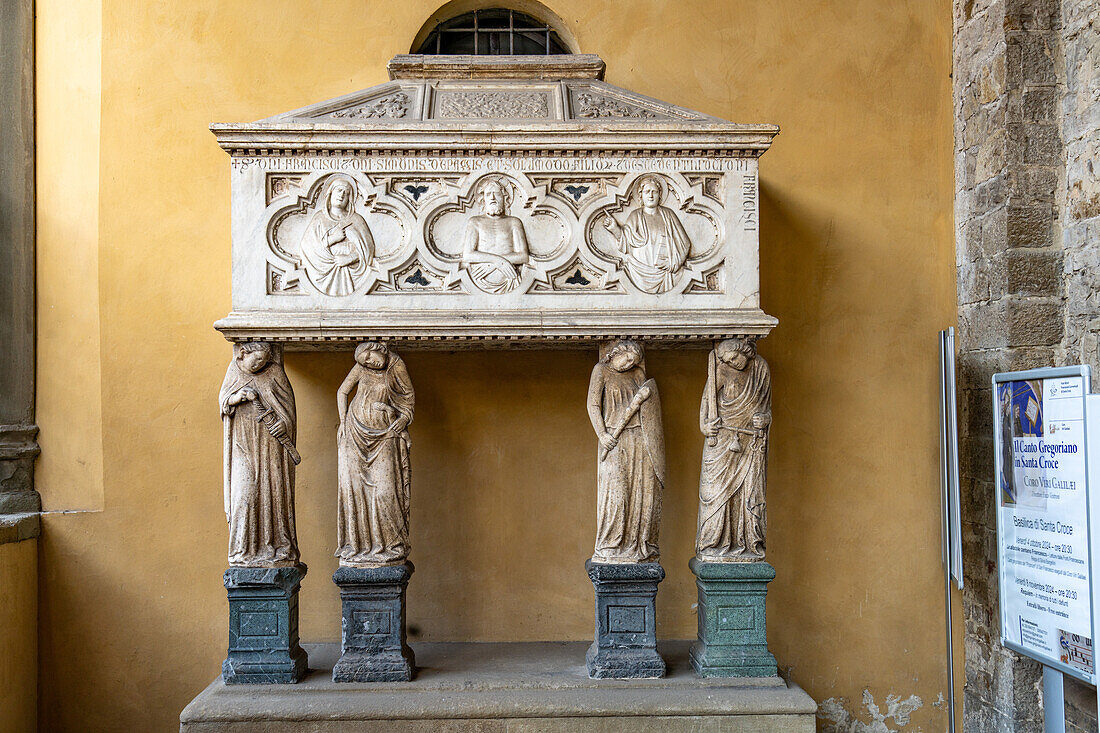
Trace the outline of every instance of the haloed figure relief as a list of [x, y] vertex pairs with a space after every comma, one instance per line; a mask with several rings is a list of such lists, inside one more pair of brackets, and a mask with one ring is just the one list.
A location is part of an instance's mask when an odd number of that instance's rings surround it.
[[645, 376], [642, 346], [631, 339], [614, 342], [593, 369], [588, 394], [588, 412], [598, 440], [597, 537], [592, 561], [598, 563], [634, 563], [655, 562], [659, 559], [658, 536], [661, 508], [661, 495], [665, 478], [665, 453], [659, 396], [655, 382]]
[[350, 295], [371, 264], [374, 253], [374, 241], [365, 219], [355, 211], [356, 191], [354, 182], [344, 176], [334, 176], [320, 193], [316, 210], [310, 219], [302, 241], [301, 252], [304, 268], [313, 284], [325, 294], [336, 296]]
[[655, 294], [667, 292], [674, 287], [676, 276], [683, 268], [691, 249], [691, 242], [683, 225], [673, 210], [660, 204], [665, 196], [665, 185], [658, 176], [647, 174], [641, 178], [638, 188], [641, 206], [632, 211], [622, 226], [610, 215], [606, 215], [602, 222], [604, 227], [618, 239], [618, 248], [623, 257], [623, 265], [633, 283], [644, 292]]
[[295, 447], [296, 419], [294, 395], [289, 381], [273, 347], [263, 341], [238, 344], [220, 391], [219, 400], [224, 423], [224, 505], [229, 528], [229, 565], [243, 567], [295, 566], [299, 559], [295, 530], [294, 501], [294, 471], [300, 457]]
[[409, 553], [408, 529], [410, 505], [410, 440], [407, 428], [413, 419], [414, 392], [404, 361], [382, 342], [364, 342], [355, 349], [355, 364], [339, 389], [338, 402], [340, 425], [338, 432], [338, 548], [336, 552], [342, 566], [374, 567], [404, 563]]
[[461, 260], [475, 284], [483, 291], [494, 294], [501, 294], [513, 291], [519, 285], [519, 275], [517, 267], [528, 263], [529, 257], [528, 243], [524, 226], [520, 219], [508, 214], [513, 195], [509, 184], [502, 176], [488, 176], [477, 185], [476, 198], [481, 205], [484, 214], [472, 216], [466, 226]]
[[719, 342], [710, 354], [707, 381], [700, 409], [700, 426], [705, 438], [700, 479], [700, 500], [696, 546], [697, 557], [704, 561], [754, 561], [764, 558], [766, 525], [765, 485], [768, 435], [771, 418], [770, 372], [767, 363], [757, 355], [755, 343], [747, 338], [735, 338]]

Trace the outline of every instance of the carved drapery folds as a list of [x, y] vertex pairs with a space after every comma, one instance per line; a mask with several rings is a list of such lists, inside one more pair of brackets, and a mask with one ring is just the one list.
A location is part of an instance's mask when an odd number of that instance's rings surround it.
[[[483, 172], [438, 176], [419, 175], [408, 170], [366, 175], [353, 170], [337, 173], [268, 173], [265, 187], [270, 201], [263, 215], [267, 246], [265, 294], [275, 306], [294, 307], [285, 296], [334, 296], [348, 299], [333, 302], [336, 307], [360, 307], [372, 296], [435, 292], [450, 293], [456, 308], [466, 294], [531, 295], [535, 303], [553, 294], [617, 294], [625, 301], [645, 294], [684, 293], [714, 296], [727, 294], [722, 208], [705, 192], [703, 181], [678, 174], [637, 173], [601, 176], [573, 173]], [[722, 173], [710, 177], [712, 187], [724, 185]]]
[[735, 338], [719, 342], [709, 355], [707, 380], [700, 408], [700, 428], [705, 438], [702, 458], [696, 553], [703, 562], [747, 562], [763, 560], [765, 551], [766, 513], [765, 491], [768, 438], [771, 421], [771, 376], [767, 363], [757, 354], [755, 343], [749, 339]]
[[296, 565], [299, 560], [295, 526], [294, 499], [295, 466], [301, 460], [296, 448], [296, 414], [293, 390], [283, 368], [279, 347], [263, 342], [248, 342], [236, 346], [219, 394], [220, 409], [224, 425], [224, 507], [229, 529], [229, 565], [236, 567], [275, 567]]
[[338, 391], [339, 428], [337, 435], [338, 457], [338, 526], [336, 554], [342, 567], [377, 567], [402, 564], [409, 555], [409, 521], [411, 482], [409, 425], [413, 419], [414, 390], [403, 360], [383, 343], [365, 341], [355, 349], [355, 363]]
[[[212, 129], [231, 159], [232, 223], [232, 313], [214, 325], [236, 346], [220, 397], [225, 429], [225, 497], [232, 565], [252, 567], [299, 565], [294, 526], [295, 409], [281, 357], [284, 348], [355, 350], [355, 364], [339, 389], [337, 574], [344, 613], [343, 655], [333, 675], [337, 681], [410, 679], [414, 665], [403, 636], [405, 588], [412, 570], [409, 541], [413, 385], [395, 346], [428, 348], [520, 343], [602, 348], [590, 382], [586, 406], [597, 441], [596, 541], [588, 567], [597, 594], [596, 641], [588, 655], [589, 674], [598, 677], [653, 677], [665, 673], [655, 637], [661, 507], [666, 475], [660, 395], [646, 372], [643, 345], [722, 342], [713, 351], [701, 413], [704, 447], [696, 564], [723, 577], [761, 570], [764, 551], [764, 478], [770, 408], [770, 377], [753, 344], [778, 323], [759, 307], [759, 159], [779, 130], [774, 125], [738, 125], [606, 84], [599, 58], [579, 55], [549, 58], [401, 57], [391, 62], [391, 82], [248, 124], [215, 124]], [[304, 654], [280, 673], [293, 682], [304, 669]], [[296, 614], [297, 585], [280, 607]], [[710, 605], [700, 584], [701, 630]], [[271, 638], [280, 654], [296, 639]]]
[[591, 376], [587, 403], [589, 416], [598, 440], [597, 536], [592, 562], [613, 564], [630, 563], [656, 563], [659, 559], [658, 541], [662, 494], [666, 475], [664, 441], [659, 393], [655, 382], [646, 377], [643, 348], [637, 341], [620, 340], [606, 347]]
[[230, 153], [233, 200], [233, 312], [216, 325], [231, 340], [263, 340], [313, 347], [375, 339], [426, 344], [476, 340], [593, 341], [630, 337], [645, 341], [715, 340], [735, 335], [765, 335], [776, 322], [759, 308], [757, 160], [778, 130], [771, 125], [739, 125], [606, 84], [598, 58], [577, 56], [547, 61], [510, 58], [492, 65], [500, 76], [491, 79], [484, 61], [442, 63], [409, 57], [393, 60], [390, 82], [249, 124], [212, 126], [220, 144]]

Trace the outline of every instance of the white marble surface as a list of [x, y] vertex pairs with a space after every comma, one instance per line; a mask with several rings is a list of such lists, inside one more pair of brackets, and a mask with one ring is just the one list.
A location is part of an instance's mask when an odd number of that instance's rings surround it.
[[[499, 62], [500, 79], [487, 78], [486, 62], [478, 61], [476, 78], [406, 78], [406, 73], [455, 74], [454, 63], [437, 69], [404, 61], [399, 80], [246, 125], [214, 125], [215, 135], [231, 156], [233, 268], [233, 313], [217, 325], [230, 339], [261, 338], [319, 344], [367, 338], [416, 338], [418, 324], [423, 338], [582, 339], [622, 336], [707, 339], [740, 333], [765, 334], [776, 322], [760, 310], [758, 158], [778, 130], [770, 125], [737, 125], [624, 90], [593, 78], [555, 78], [553, 66]], [[489, 211], [481, 193], [491, 178], [505, 195], [503, 210]], [[515, 240], [525, 239], [525, 254], [515, 255], [494, 232], [506, 228]], [[352, 190], [350, 210], [334, 205], [333, 190]], [[473, 259], [468, 241], [474, 229], [482, 240]], [[576, 68], [596, 68], [590, 59]]]

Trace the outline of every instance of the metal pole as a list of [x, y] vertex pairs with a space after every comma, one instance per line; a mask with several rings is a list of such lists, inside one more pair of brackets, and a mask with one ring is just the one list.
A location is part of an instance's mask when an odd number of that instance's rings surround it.
[[1064, 679], [1062, 671], [1043, 665], [1043, 696], [1044, 718], [1044, 733], [1065, 733], [1065, 724]]
[[956, 723], [952, 617], [951, 577], [952, 559], [950, 496], [951, 468], [951, 457], [953, 453], [950, 443], [951, 435], [948, 411], [953, 402], [948, 399], [948, 391], [954, 388], [953, 381], [949, 379], [949, 360], [954, 358], [952, 342], [948, 337], [948, 331], [940, 331], [940, 363], [941, 452], [941, 546], [945, 588], [945, 605], [948, 705], [948, 732], [955, 733]]

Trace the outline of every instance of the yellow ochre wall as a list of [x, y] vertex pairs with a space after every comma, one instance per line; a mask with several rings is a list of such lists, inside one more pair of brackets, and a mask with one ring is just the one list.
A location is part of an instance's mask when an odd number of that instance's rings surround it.
[[37, 632], [38, 602], [38, 562], [37, 539], [0, 544], [0, 731], [7, 733], [32, 733], [36, 730], [38, 653]]
[[[215, 400], [231, 349], [210, 325], [230, 308], [229, 161], [206, 128], [212, 122], [253, 120], [383, 82], [388, 58], [404, 52], [439, 0], [301, 0], [92, 2], [38, 1], [39, 223], [39, 485], [47, 511], [40, 543], [40, 717], [47, 730], [170, 730], [183, 706], [217, 674], [227, 641], [219, 418]], [[887, 695], [922, 698], [905, 729], [943, 729], [947, 697], [939, 547], [936, 330], [955, 322], [950, 67], [951, 12], [948, 0], [822, 2], [726, 0], [607, 2], [551, 0], [580, 47], [606, 59], [609, 82], [730, 120], [779, 123], [783, 131], [762, 161], [762, 304], [781, 324], [760, 348], [773, 367], [775, 400], [769, 476], [769, 559], [779, 571], [767, 599], [770, 647], [796, 682], [838, 714], [869, 722], [865, 688], [885, 713]], [[594, 536], [595, 444], [583, 404], [595, 347], [584, 351], [405, 353], [418, 398], [413, 437], [413, 576], [408, 598], [411, 641], [585, 639], [592, 634], [592, 589], [582, 567]], [[286, 362], [299, 404], [298, 534], [309, 571], [300, 595], [303, 641], [337, 640], [340, 614], [335, 586], [335, 392], [352, 359], [346, 353], [289, 355]], [[666, 578], [657, 597], [661, 638], [694, 637], [692, 553], [701, 444], [696, 417], [705, 374], [705, 351], [651, 351], [647, 361], [662, 390], [670, 470], [661, 538]]]

